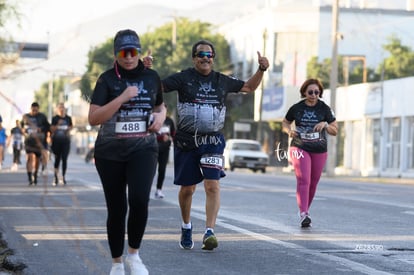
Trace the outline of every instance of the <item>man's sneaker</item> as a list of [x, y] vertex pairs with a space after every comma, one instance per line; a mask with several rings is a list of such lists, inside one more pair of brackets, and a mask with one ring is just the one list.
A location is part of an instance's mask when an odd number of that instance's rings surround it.
[[194, 247], [194, 243], [192, 240], [192, 227], [191, 229], [187, 229], [181, 228], [182, 232], [181, 236], [180, 247], [183, 249], [191, 249]]
[[142, 262], [138, 254], [134, 255], [128, 255], [125, 260], [130, 269], [130, 274], [133, 275], [148, 275], [149, 273], [146, 267]]
[[124, 264], [122, 263], [113, 263], [112, 266], [110, 273], [110, 275], [124, 275], [125, 273], [124, 268]]
[[162, 191], [163, 190], [157, 189], [155, 193], [155, 198], [159, 199], [163, 199], [165, 196]]
[[309, 214], [304, 213], [306, 214], [301, 214], [300, 224], [302, 228], [306, 228], [311, 226], [311, 219], [309, 215]]
[[212, 230], [206, 230], [208, 231], [204, 234], [203, 241], [202, 249], [205, 250], [213, 250], [213, 249], [218, 247], [218, 243], [217, 239]]

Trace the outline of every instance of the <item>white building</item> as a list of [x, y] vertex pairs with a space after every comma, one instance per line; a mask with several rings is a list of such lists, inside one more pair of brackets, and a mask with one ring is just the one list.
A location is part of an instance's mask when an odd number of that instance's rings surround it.
[[[299, 87], [306, 78], [306, 66], [311, 57], [317, 56], [320, 61], [332, 57], [332, 1], [269, 1], [266, 7], [221, 27], [220, 32], [224, 34], [230, 43], [237, 76], [244, 79], [257, 69], [257, 62], [253, 54], [258, 50], [269, 58], [271, 65], [264, 79], [263, 91], [256, 93], [256, 110], [259, 110], [259, 103], [262, 102], [261, 120], [281, 121], [289, 107], [299, 99]], [[341, 130], [338, 140], [338, 156], [336, 172], [355, 175], [398, 176], [405, 177], [414, 176], [414, 108], [408, 105], [413, 101], [414, 77], [376, 83], [368, 83], [339, 88], [337, 90], [335, 110]], [[391, 1], [395, 6], [400, 5], [401, 9], [379, 9], [380, 1], [340, 1], [338, 32], [338, 56], [359, 57], [368, 67], [376, 68], [387, 55], [382, 46], [387, 43], [387, 39], [393, 35], [401, 39], [402, 44], [414, 48], [414, 37], [411, 30], [414, 25], [414, 1]], [[329, 91], [323, 98], [329, 102]], [[255, 120], [260, 119], [259, 113], [256, 111]]]
[[414, 109], [412, 104], [414, 100], [414, 77], [410, 77], [374, 83], [367, 83], [338, 88], [336, 98], [336, 115], [341, 129], [338, 138], [338, 144], [342, 145], [339, 153], [341, 164], [337, 169], [340, 173], [356, 175], [371, 176], [414, 177]]

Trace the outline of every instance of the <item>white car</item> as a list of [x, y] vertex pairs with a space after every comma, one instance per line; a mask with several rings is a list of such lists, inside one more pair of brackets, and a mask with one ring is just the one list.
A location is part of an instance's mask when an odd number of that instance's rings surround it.
[[244, 139], [230, 139], [226, 141], [226, 146], [223, 153], [224, 157], [224, 170], [230, 169], [232, 171], [236, 168], [247, 168], [252, 170], [255, 172], [259, 170], [265, 173], [269, 162], [269, 158], [267, 154], [263, 152], [260, 143], [254, 140]]

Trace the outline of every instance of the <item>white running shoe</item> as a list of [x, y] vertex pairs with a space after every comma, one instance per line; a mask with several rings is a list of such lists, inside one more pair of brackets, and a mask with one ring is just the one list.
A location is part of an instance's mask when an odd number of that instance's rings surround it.
[[11, 171], [17, 171], [18, 169], [18, 164], [17, 163], [13, 163], [12, 168], [11, 166]]
[[149, 273], [146, 267], [142, 262], [138, 254], [133, 254], [135, 255], [128, 255], [125, 260], [130, 269], [131, 275], [148, 275]]
[[155, 193], [155, 198], [160, 199], [164, 198], [165, 196], [162, 191], [163, 190], [157, 189], [157, 191]]
[[124, 264], [122, 263], [113, 263], [112, 266], [110, 273], [110, 275], [125, 275]]

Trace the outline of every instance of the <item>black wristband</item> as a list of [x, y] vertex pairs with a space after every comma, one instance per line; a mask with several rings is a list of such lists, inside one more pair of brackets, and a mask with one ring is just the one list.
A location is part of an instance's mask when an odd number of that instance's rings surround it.
[[262, 69], [264, 68], [261, 66], [259, 66], [259, 70], [263, 72], [267, 70], [267, 68]]

